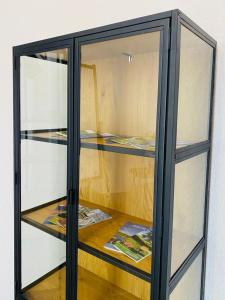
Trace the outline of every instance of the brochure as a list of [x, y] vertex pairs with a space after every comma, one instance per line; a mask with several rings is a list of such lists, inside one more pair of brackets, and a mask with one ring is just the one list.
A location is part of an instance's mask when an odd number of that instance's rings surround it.
[[129, 222], [126, 222], [119, 230], [104, 246], [106, 249], [119, 252], [124, 254], [136, 262], [138, 262], [150, 255], [151, 255], [152, 245], [152, 228]]
[[[82, 228], [107, 220], [111, 218], [111, 216], [105, 213], [99, 209], [90, 208], [82, 205], [79, 205], [78, 220], [78, 225], [79, 229]], [[66, 228], [66, 205], [62, 204], [57, 206], [48, 217], [44, 220], [44, 224], [49, 224], [61, 226], [61, 227]]]

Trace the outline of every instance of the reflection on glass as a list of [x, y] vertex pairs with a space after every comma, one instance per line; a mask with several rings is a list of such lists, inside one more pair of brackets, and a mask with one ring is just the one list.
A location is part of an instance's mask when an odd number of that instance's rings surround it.
[[213, 48], [185, 27], [181, 25], [181, 38], [180, 61], [179, 88], [178, 109], [177, 140], [183, 142], [187, 143], [200, 142], [208, 139], [210, 102], [212, 68]]
[[[22, 242], [22, 286], [26, 299], [65, 299], [65, 272], [64, 268], [66, 257], [66, 249], [65, 242], [45, 232], [38, 227], [37, 223], [43, 227], [47, 224], [46, 218], [53, 213], [48, 208], [51, 201], [65, 197], [66, 193], [67, 171], [67, 149], [65, 145], [60, 145], [25, 139], [23, 134], [44, 130], [49, 130], [67, 127], [67, 64], [59, 62], [59, 58], [67, 59], [67, 49], [60, 50], [42, 53], [38, 53], [30, 56], [22, 56], [20, 61], [21, 67], [21, 134], [21, 216], [22, 222], [21, 226], [22, 230], [21, 236]], [[56, 223], [54, 225], [49, 222], [47, 226], [54, 228], [58, 232], [61, 228], [60, 224]], [[57, 208], [57, 202], [53, 205]], [[40, 210], [40, 205], [42, 205], [42, 210]]]
[[78, 300], [82, 300], [87, 299], [92, 300], [96, 300], [104, 298], [116, 300], [149, 300], [150, 290], [150, 284], [147, 282], [133, 275], [99, 259], [83, 251], [79, 250], [78, 255]]
[[200, 300], [201, 286], [202, 263], [202, 254], [200, 254], [192, 264], [181, 279], [180, 281], [173, 291], [170, 296], [170, 300]]
[[173, 275], [203, 236], [204, 217], [205, 197], [206, 176], [207, 158], [207, 154], [202, 154], [200, 155], [177, 164], [175, 167], [175, 180], [174, 203], [173, 228], [172, 251], [171, 275]]
[[[21, 56], [21, 81], [20, 85], [21, 91], [21, 130], [33, 130], [67, 128], [67, 66], [66, 61], [67, 53], [67, 49], [60, 50], [42, 53], [38, 53], [31, 56]], [[66, 63], [57, 63], [61, 57]]]

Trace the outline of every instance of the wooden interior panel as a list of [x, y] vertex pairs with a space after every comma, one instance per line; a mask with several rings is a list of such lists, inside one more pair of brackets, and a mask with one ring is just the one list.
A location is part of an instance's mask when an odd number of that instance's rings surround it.
[[[138, 298], [122, 289], [104, 280], [90, 272], [80, 267], [78, 269], [78, 300], [99, 300], [105, 298], [105, 297], [110, 300], [131, 300], [146, 299], [144, 298]], [[24, 295], [27, 299], [32, 300], [64, 300], [66, 299], [65, 295], [66, 271], [65, 267], [62, 268], [43, 280], [39, 283], [25, 292]]]
[[113, 209], [132, 216], [151, 222], [153, 221], [153, 201], [154, 179], [154, 159], [144, 157], [105, 152], [106, 151], [91, 151], [88, 149], [82, 149], [80, 157], [80, 198], [89, 202]]
[[116, 286], [122, 289], [138, 298], [138, 299], [149, 300], [150, 290], [150, 283], [147, 282], [133, 275], [99, 259], [79, 249], [78, 258], [78, 265], [85, 269]]
[[81, 130], [89, 129], [121, 135], [130, 136], [136, 136], [147, 137], [153, 139], [155, 138], [156, 126], [157, 97], [158, 91], [158, 78], [159, 52], [153, 52], [138, 54], [134, 55], [132, 63], [129, 63], [127, 57], [121, 54], [117, 57], [113, 57], [88, 61], [84, 63], [93, 67], [93, 69], [81, 67]]
[[[107, 42], [98, 44], [82, 46], [81, 51], [82, 58], [81, 77], [81, 118], [80, 125], [82, 130], [90, 129], [98, 132], [126, 136], [139, 136], [155, 140], [156, 125], [158, 82], [159, 54], [157, 50], [158, 34], [149, 34], [141, 37], [145, 42], [145, 50], [135, 45], [134, 40], [138, 43], [139, 37], [132, 37], [134, 43], [129, 45], [129, 38], [110, 42], [111, 46], [107, 47]], [[84, 200], [152, 222], [153, 210], [154, 166], [154, 160], [147, 158], [82, 149], [80, 159], [80, 198]], [[133, 53], [131, 62], [127, 61], [129, 57], [120, 51], [124, 49], [132, 48]], [[89, 52], [89, 47], [93, 50]]]
[[[98, 58], [81, 62], [94, 66], [93, 69], [82, 68], [81, 73], [81, 130], [91, 129], [98, 132], [124, 136], [139, 136], [154, 140], [156, 133], [156, 121], [158, 82], [158, 74], [159, 52], [155, 51], [135, 54], [130, 64], [126, 55], [114, 54], [107, 56], [96, 46], [97, 51], [90, 53], [89, 57], [95, 53]], [[153, 222], [154, 167], [154, 160], [149, 158], [98, 151], [90, 151], [86, 149], [81, 149], [80, 162], [80, 198], [87, 201], [149, 222]], [[79, 251], [79, 264], [83, 267], [141, 299], [149, 299], [150, 289], [149, 284], [82, 251]], [[102, 242], [108, 238], [109, 234], [102, 223], [96, 228], [79, 230], [79, 240], [87, 242], [92, 234], [92, 246], [99, 246], [99, 236], [103, 237]], [[110, 225], [116, 232], [126, 219], [120, 219]], [[147, 259], [135, 265], [143, 269], [141, 264], [145, 264], [144, 271], [149, 272], [151, 267]]]

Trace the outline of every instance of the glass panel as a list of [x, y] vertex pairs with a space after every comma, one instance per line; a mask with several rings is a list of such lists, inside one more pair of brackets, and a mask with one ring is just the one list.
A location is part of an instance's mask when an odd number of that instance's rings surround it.
[[206, 180], [207, 158], [207, 154], [203, 154], [184, 161], [175, 165], [175, 180], [174, 203], [173, 229], [172, 250], [172, 254], [171, 275], [173, 275], [203, 236], [204, 218], [205, 196]]
[[[140, 285], [140, 293], [136, 294], [132, 281], [124, 282], [124, 287], [120, 285], [120, 275], [130, 277], [121, 269], [126, 269], [129, 273], [134, 268], [140, 273], [151, 273], [151, 244], [153, 220], [154, 168], [154, 154], [155, 148], [156, 122], [159, 64], [160, 32], [153, 32], [85, 45], [81, 46], [81, 119], [80, 124], [81, 132], [80, 175], [80, 211], [84, 212], [85, 220], [79, 220], [79, 240], [83, 247], [91, 247], [92, 253], [101, 253], [110, 257], [116, 264], [119, 260], [120, 270], [109, 265], [107, 279], [110, 284], [126, 290], [132, 294], [123, 299], [149, 299], [150, 295], [143, 297], [141, 295], [143, 286]], [[94, 259], [90, 260], [86, 254], [83, 264], [91, 272], [95, 273]], [[98, 299], [93, 295], [89, 299]], [[79, 286], [80, 291], [85, 288]], [[103, 261], [98, 264], [103, 266]], [[97, 213], [93, 210], [98, 209]]]
[[91, 300], [97, 300], [105, 298], [115, 300], [150, 300], [150, 283], [143, 280], [102, 260], [83, 251], [79, 250], [78, 255], [78, 300], [90, 299]]
[[100, 134], [105, 133], [125, 137], [139, 137], [149, 139], [153, 142], [155, 140], [156, 128], [156, 117], [158, 86], [159, 54], [160, 32], [153, 32], [140, 35], [96, 43], [82, 46], [81, 51], [81, 60], [82, 58], [81, 71], [81, 130], [92, 130]]
[[[65, 299], [65, 277], [62, 273], [62, 268], [65, 264], [66, 256], [66, 245], [64, 241], [48, 233], [55, 232], [65, 232], [66, 215], [64, 210], [67, 182], [67, 146], [44, 142], [35, 138], [35, 133], [42, 133], [51, 132], [60, 129], [66, 130], [67, 124], [67, 49], [53, 51], [43, 53], [39, 53], [29, 56], [22, 56], [20, 61], [21, 67], [21, 159], [21, 216], [22, 222], [21, 226], [22, 230], [21, 236], [22, 242], [22, 286], [26, 299]], [[59, 205], [58, 201], [63, 201], [64, 207]]]
[[200, 254], [192, 264], [190, 267], [186, 272], [176, 287], [173, 291], [170, 296], [170, 300], [200, 300], [201, 292], [201, 284], [202, 264], [202, 254]]
[[[153, 210], [153, 190], [154, 168], [154, 160], [149, 158], [102, 151], [97, 151], [86, 149], [82, 149], [81, 153], [80, 190], [80, 204], [86, 207], [94, 209], [99, 209], [106, 214], [104, 218], [110, 218], [102, 223], [100, 217], [96, 221], [98, 224], [88, 226], [79, 230], [79, 240], [84, 243], [96, 249], [144, 271], [149, 272], [151, 268], [151, 257], [149, 256], [136, 263], [135, 258], [140, 258], [138, 252], [132, 259], [126, 255], [109, 249], [110, 244], [105, 244], [113, 238], [113, 237], [123, 225], [129, 222], [147, 227], [152, 226]], [[129, 230], [135, 231], [135, 227]]]
[[208, 139], [209, 123], [210, 100], [213, 52], [213, 48], [210, 46], [196, 35], [183, 26], [181, 26], [181, 38], [180, 61], [179, 89], [178, 108], [177, 140], [178, 141], [177, 146], [204, 141]]

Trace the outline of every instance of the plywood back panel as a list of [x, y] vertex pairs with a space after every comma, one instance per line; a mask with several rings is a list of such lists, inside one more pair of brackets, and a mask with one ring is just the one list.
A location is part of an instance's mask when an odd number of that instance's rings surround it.
[[[147, 137], [155, 140], [158, 83], [158, 51], [135, 54], [129, 64], [127, 56], [121, 55], [86, 61], [82, 61], [81, 72], [81, 130], [85, 130], [89, 129], [100, 132], [106, 132], [118, 135]], [[153, 206], [154, 164], [154, 159], [120, 154], [99, 151], [82, 149], [80, 163], [80, 197], [84, 200], [92, 202], [144, 219], [152, 222]]]
[[[150, 284], [140, 279], [139, 278], [128, 273], [91, 255], [79, 249], [78, 260], [78, 264], [82, 267], [104, 279], [119, 287], [123, 289], [142, 300], [149, 300], [150, 294]], [[104, 299], [108, 295], [104, 295]]]
[[82, 149], [80, 159], [80, 198], [84, 200], [98, 204], [151, 222], [153, 218], [153, 200], [154, 178], [154, 159], [150, 158], [99, 151], [87, 149]]
[[156, 129], [157, 93], [158, 95], [158, 52], [150, 52], [152, 53], [136, 54], [130, 64], [126, 56], [101, 59], [84, 62], [90, 65], [95, 65], [95, 70], [93, 70], [81, 67], [81, 129], [87, 129], [98, 130], [102, 132], [109, 132], [114, 134], [130, 136], [138, 136], [154, 138]]

